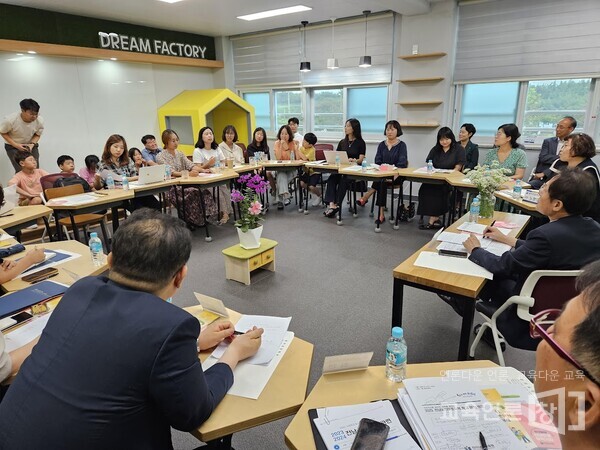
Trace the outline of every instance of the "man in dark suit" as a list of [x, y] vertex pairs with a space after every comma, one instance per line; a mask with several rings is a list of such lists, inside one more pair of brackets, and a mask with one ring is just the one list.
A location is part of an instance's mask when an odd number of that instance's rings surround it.
[[564, 144], [564, 140], [568, 135], [572, 133], [577, 126], [577, 122], [572, 116], [565, 116], [556, 126], [555, 133], [555, 137], [544, 139], [536, 167], [529, 182], [537, 190], [543, 183], [543, 177], [549, 177], [550, 173], [550, 167], [554, 161], [558, 159], [560, 150]]
[[204, 373], [198, 358], [198, 352], [232, 336], [234, 329], [230, 322], [210, 326], [200, 334], [200, 323], [196, 318], [167, 301], [178, 291], [187, 273], [187, 263], [191, 250], [191, 234], [179, 219], [153, 211], [141, 210], [131, 215], [113, 236], [112, 252], [108, 257], [110, 277], [87, 277], [77, 282], [68, 290], [52, 315], [31, 355], [25, 362], [0, 406], [0, 449], [172, 449], [170, 426], [186, 432], [194, 429], [207, 419], [233, 383], [233, 369], [239, 361], [256, 353], [260, 345], [263, 329], [255, 329], [234, 339], [219, 362]]
[[[489, 302], [492, 309], [501, 306], [511, 295], [518, 295], [525, 280], [534, 270], [576, 270], [591, 262], [600, 259], [600, 225], [591, 218], [585, 218], [580, 215], [588, 210], [593, 200], [589, 195], [595, 187], [595, 182], [590, 175], [579, 169], [565, 169], [541, 188], [537, 210], [548, 217], [550, 222], [530, 231], [525, 240], [508, 237], [494, 227], [486, 228], [485, 237], [510, 245], [512, 249], [499, 256], [493, 254], [481, 248], [479, 239], [472, 234], [465, 242], [464, 246], [470, 254], [469, 259], [493, 273], [495, 279], [486, 285], [479, 297], [484, 301]], [[499, 329], [508, 343], [519, 348], [535, 349], [537, 343], [528, 336], [528, 324], [516, 316], [516, 307], [511, 307], [499, 316], [497, 323]]]

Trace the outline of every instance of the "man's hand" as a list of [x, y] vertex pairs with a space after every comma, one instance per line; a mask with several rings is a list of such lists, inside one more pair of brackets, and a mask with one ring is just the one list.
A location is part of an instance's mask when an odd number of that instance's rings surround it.
[[210, 324], [203, 330], [201, 332], [198, 339], [198, 345], [201, 351], [214, 347], [227, 338], [232, 336], [234, 332], [234, 325], [229, 321], [221, 321]]
[[469, 238], [463, 242], [463, 245], [467, 250], [470, 254], [476, 248], [482, 247], [481, 246], [480, 242], [476, 236], [472, 234], [470, 234]]
[[30, 152], [33, 147], [33, 144], [17, 144], [16, 148], [19, 150], [24, 152], [26, 151]]
[[540, 173], [534, 173], [533, 177], [536, 179], [540, 180], [544, 178], [545, 174], [542, 172]]
[[233, 353], [237, 359], [238, 362], [256, 354], [261, 344], [261, 337], [264, 332], [262, 328], [253, 327], [253, 328], [242, 335], [235, 336], [225, 353]]

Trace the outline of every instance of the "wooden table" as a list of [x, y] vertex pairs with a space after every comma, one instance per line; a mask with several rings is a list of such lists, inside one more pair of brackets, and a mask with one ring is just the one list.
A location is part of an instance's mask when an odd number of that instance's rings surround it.
[[234, 171], [239, 174], [242, 174], [252, 172], [255, 170], [259, 170], [261, 169], [260, 165], [246, 164], [242, 164], [244, 165], [236, 165], [231, 169]]
[[22, 229], [37, 223], [37, 219], [44, 218], [47, 231], [50, 235], [49, 225], [47, 219], [53, 211], [51, 209], [43, 205], [34, 205], [30, 206], [17, 206], [10, 211], [7, 211], [0, 219], [0, 228], [5, 230], [6, 233], [13, 234], [16, 236], [18, 241], [20, 241], [20, 233]]
[[[197, 429], [190, 433], [203, 442], [219, 440], [221, 442], [214, 442], [210, 448], [226, 448], [231, 441], [231, 435], [237, 432], [280, 419], [294, 414], [302, 405], [306, 397], [309, 375], [313, 352], [313, 345], [295, 336], [293, 340], [259, 398], [255, 400], [227, 394], [214, 411], [210, 418]], [[229, 310], [230, 319], [234, 324], [238, 321], [241, 315], [234, 311]], [[203, 362], [210, 355], [211, 351], [201, 352], [200, 358]], [[194, 315], [194, 308], [197, 312], [197, 307], [184, 308]]]
[[[239, 177], [238, 173], [232, 169], [225, 168], [215, 173], [210, 174], [210, 176], [202, 176], [183, 178], [177, 178], [177, 184], [181, 189], [181, 204], [178, 195], [176, 195], [176, 207], [180, 218], [185, 221], [185, 197], [184, 192], [185, 188], [190, 187], [198, 189], [200, 193], [200, 205], [202, 213], [205, 219], [205, 223], [204, 227], [206, 235], [205, 240], [207, 242], [211, 242], [212, 238], [209, 232], [208, 222], [206, 219], [205, 207], [203, 197], [201, 194], [201, 190], [216, 187], [228, 183], [232, 180]], [[218, 206], [218, 199], [215, 200]]]
[[[439, 243], [435, 241], [430, 241], [393, 270], [394, 284], [392, 302], [392, 327], [402, 325], [402, 315], [404, 286], [408, 286], [439, 294], [452, 295], [464, 303], [465, 307], [462, 322], [458, 356], [458, 360], [466, 360], [468, 353], [468, 349], [475, 307], [475, 302], [487, 280], [485, 278], [442, 271], [416, 266], [414, 264], [420, 253], [424, 251], [434, 251]], [[480, 219], [478, 223], [489, 224], [494, 220], [516, 223], [520, 227], [511, 230], [509, 235], [517, 238], [528, 222], [529, 216], [500, 212], [494, 212], [494, 219]], [[460, 232], [457, 227], [468, 219], [468, 214], [466, 214], [450, 226], [446, 231]]]
[[260, 238], [260, 247], [253, 249], [244, 249], [238, 244], [232, 246], [222, 250], [225, 260], [226, 279], [240, 282], [250, 286], [250, 273], [258, 268], [262, 268], [275, 273], [275, 247], [278, 243], [270, 239]]
[[512, 197], [512, 191], [509, 192], [505, 191], [496, 191], [494, 194], [497, 198], [508, 203], [523, 213], [526, 214], [537, 217], [546, 217], [537, 210], [537, 204], [525, 201], [521, 198], [516, 199]]
[[[59, 272], [57, 276], [50, 278], [50, 280], [68, 285], [72, 285], [78, 277], [93, 276], [98, 275], [109, 269], [105, 257], [103, 266], [95, 266], [92, 262], [88, 246], [74, 240], [66, 241], [53, 242], [37, 245], [37, 247], [43, 247], [46, 251], [63, 250], [80, 254], [79, 258], [54, 266]], [[25, 282], [21, 279], [15, 279], [1, 285], [2, 290], [6, 293], [20, 290], [31, 285]], [[24, 252], [5, 258], [8, 260], [18, 259], [24, 256]], [[26, 251], [33, 249], [36, 245], [26, 245]]]
[[[312, 408], [327, 407], [366, 403], [377, 400], [386, 399], [397, 399], [397, 390], [402, 384], [389, 381], [385, 376], [385, 366], [374, 366], [361, 371], [343, 372], [323, 375], [312, 390], [306, 400], [285, 431], [285, 441], [288, 448], [295, 450], [316, 450], [308, 412]], [[414, 364], [407, 364], [407, 378], [428, 377], [442, 376], [443, 372], [449, 370], [493, 367], [497, 365], [490, 361], [467, 361], [461, 362]]]

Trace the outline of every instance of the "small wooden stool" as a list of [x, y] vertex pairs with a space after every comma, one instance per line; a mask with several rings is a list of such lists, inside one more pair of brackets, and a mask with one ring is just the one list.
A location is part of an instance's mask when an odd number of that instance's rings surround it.
[[257, 268], [262, 268], [274, 272], [275, 270], [275, 251], [274, 247], [278, 245], [277, 242], [269, 239], [261, 238], [261, 244], [259, 248], [247, 250], [243, 248], [238, 244], [222, 250], [225, 260], [226, 279], [234, 280], [250, 286], [250, 273]]

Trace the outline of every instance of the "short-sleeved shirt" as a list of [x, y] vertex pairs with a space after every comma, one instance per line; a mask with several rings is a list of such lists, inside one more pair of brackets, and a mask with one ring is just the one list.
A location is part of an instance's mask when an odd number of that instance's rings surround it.
[[447, 152], [444, 152], [440, 146], [434, 146], [430, 151], [426, 159], [426, 161], [432, 160], [434, 168], [443, 169], [453, 169], [458, 165], [464, 166], [466, 159], [465, 149], [459, 144], [453, 144]]
[[343, 151], [347, 152], [348, 158], [359, 159], [361, 155], [366, 155], [366, 145], [363, 139], [356, 139], [351, 142], [346, 138], [340, 140], [337, 147], [336, 151]]
[[195, 148], [193, 154], [193, 163], [198, 163], [203, 164], [207, 163], [210, 159], [214, 157], [216, 161], [222, 161], [226, 159], [220, 147], [216, 148], [218, 149]]
[[92, 172], [86, 167], [83, 168], [79, 170], [79, 176], [85, 180], [91, 185], [93, 185], [95, 178], [96, 171]]
[[[42, 191], [42, 187], [40, 181], [41, 177], [48, 175], [48, 172], [42, 169], [35, 169], [33, 174], [26, 174], [22, 171], [17, 173], [9, 180], [8, 185], [16, 185], [22, 190], [29, 194], [31, 198], [34, 197], [39, 196]], [[20, 196], [19, 200], [22, 201], [29, 197]]]
[[107, 170], [113, 173], [114, 177], [115, 185], [118, 186], [122, 184], [122, 177], [133, 177], [139, 175], [134, 163], [130, 158], [128, 164], [119, 166], [111, 162], [107, 163], [103, 161], [100, 161], [97, 166], [97, 173], [101, 176], [104, 186], [106, 186], [106, 172]]
[[493, 148], [485, 156], [483, 164], [490, 166], [495, 161], [499, 161], [499, 167], [510, 170], [510, 173], [506, 173], [507, 176], [511, 176], [515, 174], [517, 168], [527, 169], [527, 159], [525, 151], [519, 148], [513, 148], [507, 157], [503, 162], [500, 162], [498, 158], [498, 148]]
[[[315, 161], [316, 159], [316, 151], [313, 145], [307, 148], [300, 144], [299, 151], [306, 157], [308, 161]], [[311, 168], [310, 170], [309, 168], [308, 173], [311, 174], [314, 172]]]
[[42, 134], [44, 129], [43, 119], [40, 115], [32, 122], [28, 123], [23, 121], [21, 117], [21, 113], [17, 112], [6, 116], [0, 123], [0, 133], [8, 134], [17, 144], [25, 144], [30, 143], [33, 136]]
[[221, 149], [223, 155], [228, 159], [230, 158], [234, 160], [234, 163], [240, 165], [245, 163], [244, 159], [243, 150], [237, 144], [233, 143], [233, 148], [230, 148], [225, 142], [221, 142], [217, 148]]
[[143, 159], [147, 161], [152, 161], [156, 163], [157, 161], [157, 155], [161, 152], [161, 148], [158, 148], [154, 151], [153, 152], [146, 148], [144, 148], [141, 152]]
[[168, 150], [162, 150], [157, 157], [157, 164], [167, 164], [171, 166], [172, 171], [179, 172], [183, 170], [191, 170], [195, 166], [180, 150], [175, 150], [175, 154], [173, 156]]

